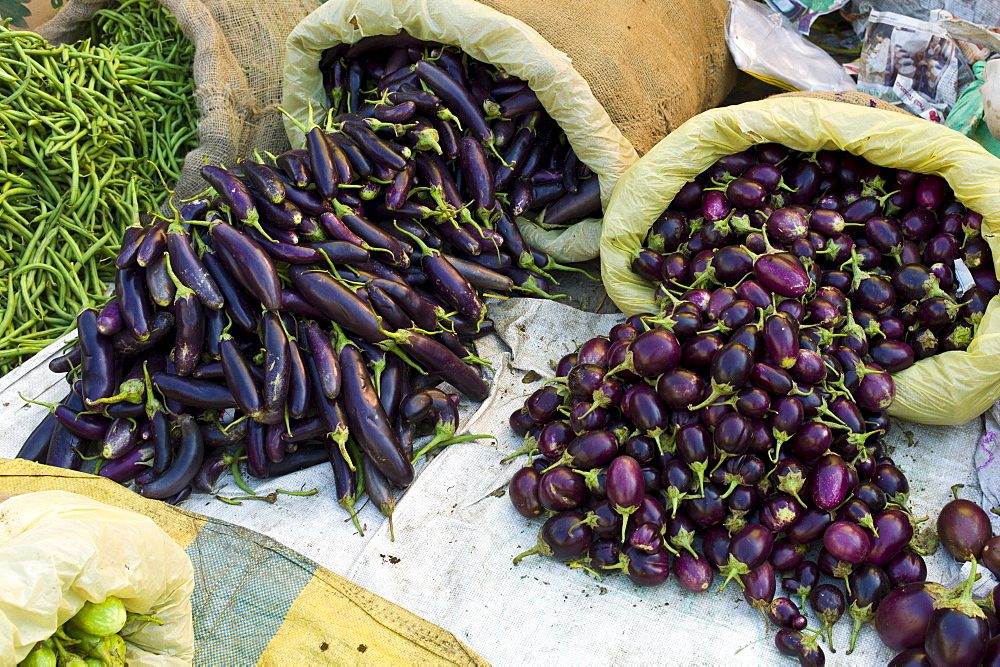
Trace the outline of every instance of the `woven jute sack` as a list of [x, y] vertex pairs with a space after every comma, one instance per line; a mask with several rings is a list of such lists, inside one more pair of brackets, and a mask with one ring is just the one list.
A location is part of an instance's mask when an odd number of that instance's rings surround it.
[[[286, 38], [297, 23], [320, 4], [315, 0], [269, 0], [265, 2], [245, 2], [241, 0], [158, 0], [177, 21], [182, 32], [195, 48], [193, 74], [200, 117], [198, 121], [199, 146], [186, 155], [183, 169], [175, 189], [180, 197], [189, 196], [204, 190], [207, 185], [197, 171], [205, 162], [231, 164], [256, 150], [280, 153], [288, 144], [278, 107], [282, 91], [282, 69]], [[52, 43], [70, 42], [80, 36], [80, 25], [98, 10], [115, 5], [105, 0], [68, 0], [63, 8], [36, 31]]]
[[554, 47], [567, 54], [613, 122], [641, 155], [687, 119], [720, 103], [734, 87], [737, 71], [725, 42], [725, 22], [729, 4], [724, 0], [480, 0], [486, 5], [529, 25]]
[[[810, 93], [801, 95], [780, 95], [759, 101], [710, 110], [690, 119], [646, 154], [621, 179], [605, 212], [601, 243], [602, 278], [609, 296], [624, 313], [656, 312], [654, 287], [631, 270], [629, 250], [641, 247], [650, 227], [682, 187], [721, 157], [762, 143], [775, 142], [799, 151], [844, 150], [882, 166], [941, 176], [949, 183], [958, 201], [983, 215], [983, 235], [993, 252], [996, 271], [1000, 256], [1000, 161], [972, 140], [948, 128], [881, 104], [864, 94]], [[1000, 297], [993, 298], [967, 351], [950, 351], [931, 356], [893, 375], [897, 396], [887, 412], [897, 418], [928, 424], [962, 424], [978, 416], [1000, 398]]]
[[[312, 110], [328, 106], [318, 63], [323, 50], [345, 43], [352, 44], [368, 36], [397, 34], [403, 30], [418, 38], [457, 46], [472, 57], [491, 64], [527, 81], [551, 117], [560, 125], [578, 156], [599, 177], [603, 203], [607, 203], [617, 180], [641, 153], [686, 119], [719, 103], [733, 86], [736, 72], [725, 45], [723, 25], [727, 4], [724, 0], [660, 2], [631, 0], [553, 0], [545, 2], [509, 0], [330, 0], [301, 22], [288, 38], [283, 107], [293, 119], [285, 120], [292, 146], [305, 144], [296, 122], [307, 123]], [[588, 219], [549, 239], [533, 232], [530, 224], [521, 228], [531, 243], [562, 261], [582, 261], [597, 256], [600, 220]]]

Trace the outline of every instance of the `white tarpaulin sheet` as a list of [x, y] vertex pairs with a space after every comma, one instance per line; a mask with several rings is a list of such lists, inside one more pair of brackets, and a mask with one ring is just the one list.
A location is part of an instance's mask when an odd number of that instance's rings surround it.
[[[499, 334], [477, 341], [478, 354], [493, 362], [496, 373], [492, 395], [483, 405], [465, 405], [461, 432], [494, 434], [498, 440], [452, 445], [427, 465], [399, 503], [394, 516], [395, 542], [390, 541], [387, 521], [369, 504], [359, 510], [366, 536], [359, 536], [334, 498], [330, 467], [320, 466], [276, 480], [250, 483], [262, 495], [278, 487], [291, 490], [319, 488], [320, 494], [308, 497], [280, 496], [275, 504], [249, 500], [236, 507], [199, 493], [183, 505], [186, 509], [262, 532], [383, 597], [449, 630], [484, 658], [498, 665], [544, 664], [563, 665], [652, 664], [733, 665], [792, 664], [773, 647], [775, 629], [745, 603], [735, 583], [722, 593], [688, 594], [672, 580], [656, 588], [638, 588], [621, 575], [598, 580], [585, 572], [536, 555], [512, 566], [512, 557], [534, 545], [541, 521], [528, 521], [515, 512], [505, 494], [505, 485], [524, 458], [501, 465], [499, 460], [522, 444], [506, 425], [508, 416], [541, 381], [523, 382], [527, 370], [546, 378], [552, 375], [550, 364], [592, 336], [605, 334], [622, 316], [588, 314], [561, 304], [525, 299], [489, 303]], [[1000, 466], [999, 436], [977, 448], [983, 428], [979, 419], [956, 428], [907, 424], [908, 435], [895, 426], [888, 438], [894, 457], [911, 482], [911, 506], [916, 516], [934, 516], [950, 497], [952, 484], [966, 484], [960, 495], [979, 502], [977, 465], [987, 474]], [[12, 457], [45, 410], [19, 399], [58, 400], [68, 391], [64, 379], [47, 371], [45, 351], [0, 381], [0, 457]], [[862, 630], [855, 653], [845, 656], [851, 619], [843, 618], [834, 631], [837, 654], [826, 653], [831, 665], [884, 665], [893, 657], [870, 627]], [[961, 571], [941, 550], [929, 560], [929, 579], [954, 584]], [[244, 495], [228, 478], [222, 478], [220, 495]], [[993, 494], [988, 501], [1000, 497], [1000, 484], [985, 484]], [[987, 577], [976, 590], [987, 590], [993, 584]]]

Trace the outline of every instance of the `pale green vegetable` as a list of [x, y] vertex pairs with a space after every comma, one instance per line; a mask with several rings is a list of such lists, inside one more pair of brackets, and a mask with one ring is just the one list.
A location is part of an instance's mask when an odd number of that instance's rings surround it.
[[56, 667], [57, 662], [55, 652], [47, 643], [39, 642], [24, 659], [19, 663], [18, 667]]
[[103, 636], [118, 633], [124, 626], [127, 619], [127, 612], [124, 605], [120, 599], [114, 596], [110, 596], [100, 603], [86, 602], [83, 608], [72, 618], [68, 621], [67, 625], [94, 635]]

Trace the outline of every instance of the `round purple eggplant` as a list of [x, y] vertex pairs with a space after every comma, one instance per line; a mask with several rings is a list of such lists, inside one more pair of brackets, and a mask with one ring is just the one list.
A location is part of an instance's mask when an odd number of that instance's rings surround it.
[[593, 531], [585, 522], [585, 516], [578, 511], [564, 511], [555, 514], [548, 518], [539, 530], [538, 542], [534, 547], [518, 555], [514, 560], [515, 565], [528, 555], [539, 554], [549, 556], [562, 561], [574, 561], [587, 553], [593, 540]]
[[955, 590], [947, 594], [948, 601], [938, 601], [928, 623], [924, 643], [924, 647], [930, 660], [933, 665], [946, 665], [960, 667], [973, 667], [981, 662], [986, 654], [988, 642], [990, 638], [988, 622], [984, 613], [972, 599], [972, 587], [976, 574], [975, 560], [969, 578]]
[[874, 535], [871, 539], [871, 548], [866, 559], [871, 563], [881, 566], [885, 564], [908, 544], [913, 535], [913, 530], [909, 515], [898, 509], [888, 509], [875, 515], [873, 520], [874, 526]]
[[786, 538], [775, 541], [772, 548], [772, 552], [769, 558], [776, 571], [783, 572], [792, 571], [804, 560], [808, 550], [806, 545], [796, 543]]
[[774, 598], [766, 610], [766, 614], [769, 620], [775, 625], [780, 628], [786, 628], [800, 631], [806, 628], [808, 621], [802, 614], [798, 606], [793, 601], [786, 597]]
[[871, 547], [870, 540], [864, 528], [855, 523], [848, 521], [837, 521], [828, 526], [823, 536], [823, 545], [831, 555], [841, 561], [852, 564], [858, 564], [864, 561]]
[[871, 479], [874, 484], [884, 492], [888, 501], [904, 507], [908, 504], [908, 499], [910, 487], [906, 477], [895, 465], [885, 462], [881, 462], [876, 467]]
[[664, 549], [664, 541], [658, 525], [650, 522], [637, 525], [637, 526], [629, 532], [628, 539], [629, 546], [644, 553], [652, 553]]
[[799, 259], [789, 253], [780, 252], [758, 256], [754, 263], [754, 273], [756, 280], [776, 294], [788, 298], [796, 299], [802, 296], [807, 292], [810, 285], [810, 279], [805, 269]]
[[888, 663], [888, 667], [933, 667], [927, 655], [925, 650], [921, 647], [907, 650], [900, 653], [896, 656]]
[[882, 642], [894, 652], [923, 646], [930, 618], [933, 613], [935, 601], [943, 599], [947, 589], [937, 583], [919, 582], [905, 585], [890, 591], [878, 606], [873, 624]]
[[[713, 332], [707, 332], [698, 334], [687, 339], [682, 347], [682, 360], [688, 367], [706, 367], [710, 365], [712, 360], [725, 343], [721, 336]], [[682, 372], [686, 369], [676, 369]]]
[[[821, 422], [811, 421], [803, 424], [794, 434], [791, 441], [792, 453], [798, 458], [805, 461], [811, 461], [821, 456], [830, 449], [833, 441], [832, 433], [829, 427]], [[825, 458], [815, 464], [819, 465]], [[804, 401], [800, 398], [800, 402], [804, 405]]]
[[542, 474], [538, 487], [538, 500], [546, 510], [557, 512], [576, 509], [583, 505], [587, 497], [587, 486], [585, 480], [576, 472], [565, 466], [557, 466]]
[[849, 484], [850, 477], [848, 471], [846, 462], [838, 455], [833, 452], [822, 457], [816, 462], [810, 475], [810, 492], [813, 502], [817, 508], [828, 511], [834, 509], [844, 502], [851, 488]]
[[543, 514], [545, 510], [539, 499], [539, 486], [542, 475], [532, 467], [528, 466], [520, 469], [513, 476], [509, 484], [508, 493], [514, 508], [523, 516], [527, 518], [534, 518]]
[[600, 387], [605, 378], [606, 368], [593, 364], [578, 363], [572, 367], [566, 377], [566, 385], [572, 398], [581, 401], [589, 401]]
[[721, 498], [722, 487], [713, 483], [705, 483], [702, 496], [688, 497], [681, 502], [681, 510], [700, 528], [707, 528], [720, 524], [726, 517], [726, 502]]
[[905, 369], [912, 365], [915, 360], [915, 354], [913, 348], [905, 342], [886, 338], [870, 345], [869, 353], [873, 361], [891, 373], [895, 373]]
[[979, 557], [980, 564], [987, 568], [996, 577], [1000, 577], [1000, 537], [990, 537], [984, 544]]
[[604, 337], [595, 337], [583, 343], [577, 352], [579, 364], [593, 364], [604, 368], [608, 368], [608, 355], [610, 347], [610, 341]]
[[681, 348], [675, 335], [666, 329], [658, 328], [640, 334], [633, 340], [629, 350], [632, 362], [631, 370], [641, 377], [648, 378], [655, 377], [674, 368], [679, 364], [681, 357]]
[[736, 412], [730, 412], [723, 417], [714, 428], [713, 435], [713, 441], [717, 449], [731, 455], [743, 454], [748, 448], [750, 432], [749, 420]]
[[624, 551], [624, 556], [628, 564], [625, 573], [634, 584], [645, 587], [656, 586], [665, 582], [669, 576], [670, 568], [670, 558], [669, 553], [663, 550], [650, 553], [628, 546]]
[[986, 543], [993, 535], [989, 517], [983, 509], [971, 501], [957, 498], [957, 485], [952, 489], [956, 497], [944, 506], [938, 516], [937, 523], [937, 530], [940, 542], [952, 557], [959, 561], [967, 561], [979, 558]]
[[820, 578], [821, 572], [817, 563], [809, 560], [804, 560], [796, 566], [793, 576], [782, 578], [782, 589], [788, 592], [799, 596], [801, 601], [801, 607], [804, 608], [806, 601], [814, 587], [818, 584]]
[[714, 573], [707, 559], [699, 554], [685, 551], [674, 557], [674, 573], [680, 586], [691, 593], [700, 593], [707, 592], [711, 586], [714, 579]]
[[720, 572], [726, 577], [719, 590], [724, 590], [730, 580], [740, 575], [744, 575], [759, 567], [767, 560], [773, 546], [773, 535], [766, 527], [760, 524], [748, 524], [733, 536], [728, 548], [728, 558], [726, 564], [720, 567]]
[[740, 576], [740, 582], [743, 588], [744, 599], [755, 609], [767, 616], [767, 611], [774, 598], [776, 587], [774, 569], [770, 562], [765, 560], [762, 564], [748, 573]]
[[885, 571], [894, 587], [925, 581], [927, 576], [927, 566], [922, 556], [908, 549], [903, 549], [890, 559], [884, 566]]
[[827, 633], [827, 642], [832, 652], [836, 652], [833, 645], [832, 627], [841, 619], [847, 608], [847, 602], [841, 590], [833, 584], [825, 583], [814, 587], [809, 595], [810, 604], [823, 624], [818, 634]]
[[591, 569], [599, 573], [609, 573], [621, 570], [621, 553], [618, 540], [605, 538], [594, 540], [589, 548], [587, 564]]
[[781, 654], [797, 658], [802, 667], [822, 667], [825, 663], [825, 656], [822, 649], [817, 642], [817, 636], [807, 636], [800, 631], [787, 628], [782, 628], [775, 634], [775, 645]]
[[784, 494], [775, 494], [765, 499], [759, 509], [759, 519], [762, 524], [774, 533], [782, 532], [796, 521], [799, 517], [800, 509], [798, 502], [792, 496]]
[[625, 455], [616, 457], [609, 465], [607, 479], [607, 497], [615, 511], [623, 516], [623, 528], [622, 541], [624, 541], [624, 532], [627, 525], [629, 516], [637, 510], [645, 493], [645, 485], [641, 467], [637, 461], [630, 456]]
[[525, 407], [532, 419], [537, 424], [543, 424], [547, 423], [556, 417], [559, 409], [565, 403], [558, 387], [547, 385], [535, 391], [525, 402]]
[[879, 566], [866, 562], [856, 567], [847, 578], [848, 597], [849, 603], [848, 612], [854, 620], [854, 624], [847, 654], [851, 654], [854, 650], [858, 633], [863, 625], [870, 622], [874, 619], [877, 608], [882, 600], [891, 588], [891, 584], [885, 572]]

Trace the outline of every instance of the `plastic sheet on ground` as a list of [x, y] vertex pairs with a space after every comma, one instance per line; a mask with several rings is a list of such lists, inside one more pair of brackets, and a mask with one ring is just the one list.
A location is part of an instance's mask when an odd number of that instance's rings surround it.
[[[541, 521], [528, 521], [515, 512], [505, 494], [505, 484], [524, 458], [501, 465], [500, 460], [521, 445], [507, 425], [507, 417], [541, 381], [524, 382], [534, 374], [547, 378], [555, 361], [592, 336], [605, 334], [622, 316], [592, 314], [540, 300], [514, 299], [489, 303], [500, 336], [478, 340], [478, 353], [495, 364], [493, 395], [483, 405], [464, 405], [462, 432], [493, 433], [498, 440], [453, 445], [427, 464], [399, 503], [394, 516], [395, 541], [390, 541], [387, 521], [369, 504], [359, 510], [366, 536], [360, 538], [333, 497], [331, 472], [325, 464], [275, 481], [251, 482], [257, 492], [318, 487], [321, 493], [310, 497], [280, 496], [275, 504], [249, 501], [233, 507], [205, 495], [195, 495], [183, 508], [259, 531], [388, 600], [448, 630], [485, 659], [496, 665], [535, 664], [727, 664], [736, 665], [785, 664], [773, 645], [774, 629], [744, 602], [737, 586], [732, 583], [723, 593], [687, 594], [672, 580], [656, 588], [638, 588], [621, 575], [598, 580], [585, 572], [536, 555], [512, 566], [513, 557], [534, 545]], [[894, 427], [888, 439], [895, 459], [911, 481], [911, 507], [915, 515], [935, 517], [957, 483], [965, 484], [961, 496], [980, 501], [974, 458], [982, 431], [980, 418], [956, 427], [912, 425]], [[59, 398], [66, 385], [37, 358], [0, 381], [0, 420], [6, 427], [0, 439], [0, 457], [11, 457], [44, 410], [18, 399], [18, 390], [28, 397]], [[828, 665], [884, 665], [893, 657], [869, 626], [862, 630], [855, 653], [846, 657], [850, 620], [842, 619], [834, 630], [837, 653], [826, 652]], [[954, 585], [961, 573], [957, 564], [941, 552], [928, 559], [930, 579]], [[244, 495], [229, 481], [221, 495]], [[993, 583], [987, 575], [978, 588], [987, 589]], [[655, 637], [654, 652], [649, 651], [648, 637]]]

